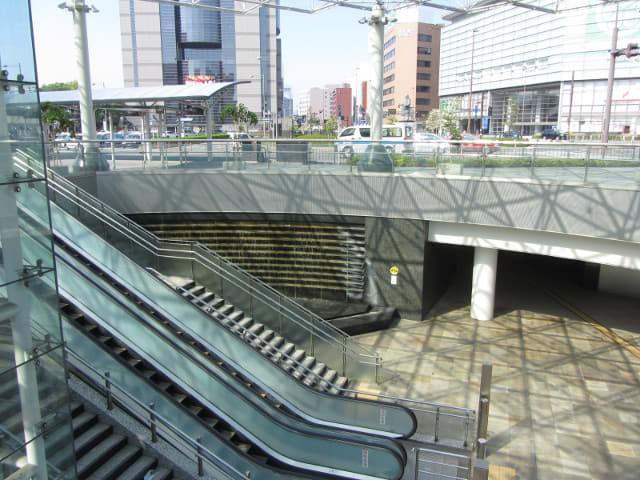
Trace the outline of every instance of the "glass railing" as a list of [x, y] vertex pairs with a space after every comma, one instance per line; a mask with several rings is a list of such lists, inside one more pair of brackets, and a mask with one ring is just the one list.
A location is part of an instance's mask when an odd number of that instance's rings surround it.
[[[318, 472], [337, 472], [341, 475], [355, 478], [375, 472], [374, 478], [395, 480], [402, 475], [403, 463], [393, 447], [381, 444], [392, 440], [371, 438], [349, 432], [329, 431], [322, 426], [314, 427], [288, 416], [281, 422], [268, 412], [262, 401], [239, 389], [233, 376], [215, 372], [211, 365], [176, 334], [168, 334], [164, 327], [147, 313], [136, 311], [119, 300], [120, 293], [112, 287], [110, 281], [96, 277], [91, 270], [73, 256], [59, 252], [58, 272], [61, 294], [82, 311], [91, 313], [93, 319], [155, 368], [196, 398], [253, 443], [278, 460]], [[211, 320], [198, 315], [179, 295], [173, 295], [157, 281], [158, 292], [153, 295], [158, 301], [150, 304], [155, 310], [172, 312], [176, 315], [166, 317], [182, 328], [190, 326], [210, 340], [212, 347], [227, 345], [241, 355], [250, 371], [256, 371], [267, 362], [255, 355], [240, 341], [228, 330], [217, 328]], [[366, 403], [350, 398], [325, 396], [326, 407], [335, 409], [337, 403], [350, 404], [349, 413], [337, 407], [343, 421], [365, 416], [377, 419], [381, 405], [368, 407]], [[64, 330], [70, 348], [75, 350], [83, 340], [77, 338], [77, 333]], [[128, 382], [131, 375], [125, 371], [113, 371], [110, 378], [119, 383]], [[388, 404], [387, 408], [389, 426], [397, 419], [396, 412], [401, 414], [401, 408]], [[360, 457], [363, 448], [368, 450], [368, 466], [363, 466]], [[131, 386], [125, 389], [137, 396], [142, 394], [139, 387]], [[135, 284], [145, 283], [144, 279], [130, 271]], [[80, 356], [93, 359], [94, 355], [85, 349]], [[322, 402], [315, 402], [316, 409], [323, 410]], [[181, 326], [177, 318], [186, 320]], [[149, 290], [148, 284], [140, 290]]]
[[151, 267], [167, 276], [176, 276], [195, 280], [260, 322], [336, 370], [343, 376], [379, 381], [381, 373], [381, 359], [376, 352], [361, 344], [324, 320], [237, 266], [198, 243], [162, 240], [119, 214], [55, 173], [51, 172], [50, 185], [52, 192], [51, 198], [60, 207], [77, 218], [143, 267]]
[[[92, 142], [97, 145], [104, 164], [112, 170], [145, 169], [191, 169], [265, 171], [297, 173], [306, 171], [340, 173], [351, 173], [371, 171], [415, 175], [462, 175], [472, 177], [484, 177], [530, 179], [559, 182], [586, 183], [609, 185], [637, 186], [640, 181], [640, 145], [633, 143], [607, 143], [537, 140], [501, 140], [486, 138], [470, 140], [456, 140], [380, 142], [391, 155], [374, 166], [363, 159], [369, 142], [341, 142], [333, 139], [321, 140], [288, 140], [254, 139], [240, 143], [229, 140], [167, 139], [109, 142]], [[54, 142], [47, 144], [48, 165], [63, 172], [82, 170], [87, 142], [67, 142], [63, 148]]]

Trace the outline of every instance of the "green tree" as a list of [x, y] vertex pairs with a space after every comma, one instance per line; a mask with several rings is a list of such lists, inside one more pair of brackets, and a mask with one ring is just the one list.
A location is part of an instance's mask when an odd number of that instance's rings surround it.
[[243, 131], [247, 130], [247, 126], [257, 125], [258, 121], [258, 116], [247, 108], [244, 104], [240, 103], [238, 106], [232, 105], [227, 105], [220, 114], [220, 121], [223, 122], [227, 119], [230, 118], [239, 131]]
[[461, 139], [461, 131], [459, 127], [459, 115], [461, 102], [460, 98], [449, 99], [444, 108], [443, 108], [430, 111], [424, 126], [427, 130], [436, 131], [442, 134], [450, 134], [453, 139]]
[[46, 137], [51, 138], [56, 133], [71, 128], [73, 125], [69, 112], [60, 106], [55, 105], [50, 102], [42, 102], [40, 106], [41, 108], [41, 116], [45, 129]]
[[516, 99], [509, 98], [506, 103], [506, 109], [504, 121], [504, 125], [507, 126], [506, 131], [512, 131], [514, 125], [520, 117], [520, 108]]
[[40, 91], [51, 91], [72, 90], [78, 90], [78, 81], [71, 81], [69, 82], [58, 82], [44, 85], [39, 88]]
[[331, 117], [325, 121], [325, 130], [329, 138], [330, 137], [334, 137], [337, 133], [338, 126], [337, 121], [337, 119], [333, 116]]
[[397, 116], [392, 114], [391, 114], [386, 117], [388, 125], [389, 124], [393, 124], [397, 123]]

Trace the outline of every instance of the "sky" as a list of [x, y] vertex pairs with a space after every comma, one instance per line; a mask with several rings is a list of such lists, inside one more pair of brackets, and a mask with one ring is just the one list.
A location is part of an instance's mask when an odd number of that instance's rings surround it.
[[[368, 12], [338, 6], [312, 15], [282, 11], [280, 20], [283, 56], [283, 72], [285, 87], [292, 88], [295, 97], [312, 87], [354, 81], [357, 74], [363, 75], [370, 63], [367, 46], [370, 27], [357, 22]], [[76, 80], [75, 51], [73, 44], [73, 25], [71, 12], [58, 8], [59, 0], [31, 0], [39, 85]], [[100, 12], [87, 14], [87, 23], [92, 84], [102, 87], [123, 87], [121, 47], [118, 0], [88, 0], [88, 4], [96, 7]], [[440, 21], [432, 16], [442, 13], [431, 9], [420, 9], [421, 21]], [[417, 15], [414, 11], [403, 15]]]

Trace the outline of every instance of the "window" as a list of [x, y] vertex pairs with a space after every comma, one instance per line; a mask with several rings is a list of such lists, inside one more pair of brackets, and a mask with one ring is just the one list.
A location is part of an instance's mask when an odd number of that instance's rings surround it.
[[384, 55], [383, 60], [385, 62], [390, 59], [394, 57], [395, 55], [395, 48], [388, 52], [388, 53]]
[[360, 128], [360, 136], [364, 138], [369, 138], [370, 136], [370, 128]]
[[423, 42], [432, 42], [432, 35], [428, 34], [419, 34], [418, 37], [418, 41]]
[[340, 137], [348, 136], [352, 136], [354, 134], [355, 130], [355, 128], [346, 128], [340, 135]]
[[383, 102], [383, 107], [393, 106], [392, 105], [394, 104], [394, 100], [392, 99]]
[[425, 93], [430, 92], [430, 86], [417, 86], [416, 90], [420, 93]]
[[417, 98], [416, 100], [416, 104], [419, 105], [430, 105], [430, 99], [428, 98]]
[[432, 51], [433, 50], [429, 47], [418, 47], [417, 49], [417, 53], [420, 55], [431, 55]]
[[417, 73], [417, 80], [431, 80], [431, 74], [429, 73]]
[[383, 96], [385, 96], [394, 93], [395, 89], [394, 87], [389, 87], [391, 88], [384, 89], [383, 92]]
[[431, 61], [427, 61], [419, 60], [417, 62], [417, 66], [420, 67], [425, 67], [430, 68], [431, 66]]
[[393, 74], [390, 75], [384, 78], [384, 82], [385, 84], [391, 82], [395, 79], [395, 75]]
[[402, 129], [399, 127], [390, 127], [386, 128], [383, 128], [382, 132], [382, 136], [385, 137], [402, 137]]
[[389, 47], [395, 43], [396, 38], [397, 37], [393, 36], [388, 41], [384, 43], [383, 50], [387, 50]]
[[383, 70], [385, 73], [395, 68], [395, 62], [391, 62], [390, 64], [384, 66]]

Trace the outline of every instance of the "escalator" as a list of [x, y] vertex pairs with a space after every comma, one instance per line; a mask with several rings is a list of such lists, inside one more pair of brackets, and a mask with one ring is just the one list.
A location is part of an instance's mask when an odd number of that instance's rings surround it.
[[[70, 304], [63, 307], [71, 320], [65, 323], [65, 339], [70, 350], [85, 359], [90, 359], [96, 369], [110, 372], [112, 378], [145, 403], [153, 403], [158, 414], [178, 421], [181, 429], [200, 441], [204, 448], [231, 465], [226, 473], [251, 472], [258, 478], [327, 478], [335, 477], [376, 479], [381, 478], [396, 479], [402, 475], [405, 460], [403, 450], [391, 440], [309, 424], [290, 412], [276, 401], [250, 388], [253, 384], [245, 379], [237, 378], [227, 365], [227, 374], [212, 371], [221, 360], [212, 357], [206, 364], [201, 357], [207, 357], [176, 331], [170, 336], [165, 321], [144, 311], [150, 306], [123, 289], [121, 284], [115, 287], [107, 274], [95, 272], [96, 267], [72, 250], [57, 247], [58, 275], [61, 296]], [[30, 248], [25, 248], [25, 257], [30, 261], [40, 256], [35, 239]], [[79, 322], [88, 312], [92, 320], [83, 325]], [[87, 327], [97, 321], [101, 327]], [[245, 384], [245, 391], [240, 391], [239, 384]]]
[[[392, 438], [408, 438], [416, 429], [413, 413], [397, 405], [332, 395], [311, 388], [294, 373], [310, 369], [282, 351], [277, 352], [291, 368], [287, 371], [266, 358], [246, 341], [244, 331], [227, 327], [212, 318], [230, 319], [224, 312], [204, 312], [145, 269], [128, 258], [62, 209], [52, 205], [54, 232], [59, 242], [56, 248], [60, 291], [66, 302], [62, 309], [69, 320], [65, 326], [65, 339], [76, 354], [90, 360], [96, 369], [107, 371], [141, 401], [154, 404], [159, 415], [174, 419], [183, 431], [195, 438], [218, 459], [224, 459], [222, 469], [233, 478], [250, 476], [260, 478], [331, 478], [396, 479], [402, 477], [406, 456], [404, 451]], [[36, 240], [27, 254], [25, 260], [34, 263], [40, 257]], [[31, 212], [30, 222], [37, 219], [37, 213]], [[33, 189], [28, 195], [43, 194]]]

